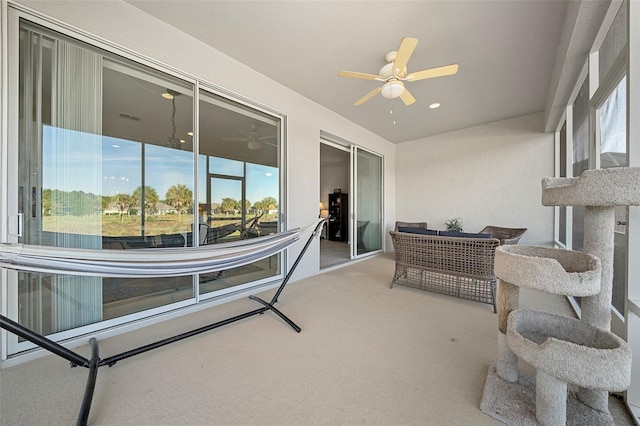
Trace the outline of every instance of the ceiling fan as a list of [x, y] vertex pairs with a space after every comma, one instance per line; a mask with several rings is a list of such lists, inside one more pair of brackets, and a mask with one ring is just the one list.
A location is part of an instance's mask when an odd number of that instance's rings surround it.
[[240, 142], [247, 142], [247, 148], [253, 150], [260, 149], [265, 144], [273, 146], [277, 146], [275, 143], [267, 142], [270, 139], [275, 139], [277, 135], [262, 136], [258, 130], [258, 126], [254, 123], [255, 124], [251, 124], [249, 130], [245, 132], [240, 132], [245, 136], [237, 137], [223, 137], [222, 139], [223, 141]]
[[381, 68], [378, 75], [349, 71], [340, 71], [337, 76], [370, 80], [374, 80], [384, 82], [382, 86], [375, 89], [365, 95], [354, 103], [355, 106], [361, 105], [379, 93], [384, 97], [390, 99], [398, 97], [407, 105], [413, 104], [416, 100], [405, 87], [405, 82], [409, 82], [438, 77], [456, 74], [458, 69], [458, 64], [454, 64], [445, 66], [428, 69], [407, 74], [407, 64], [418, 42], [417, 38], [404, 37], [401, 41], [398, 51], [389, 52], [386, 56], [387, 64]]

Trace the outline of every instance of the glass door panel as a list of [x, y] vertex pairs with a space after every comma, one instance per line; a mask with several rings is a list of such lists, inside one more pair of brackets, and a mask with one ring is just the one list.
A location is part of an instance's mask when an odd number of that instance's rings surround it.
[[353, 227], [352, 248], [352, 255], [356, 257], [381, 250], [382, 246], [382, 157], [357, 147], [355, 147], [355, 186], [356, 202], [354, 207], [355, 215], [355, 222]]
[[[199, 138], [200, 142], [198, 175], [199, 189], [198, 199], [199, 237], [200, 244], [211, 244], [257, 237], [277, 232], [280, 228], [280, 121], [269, 115], [260, 113], [245, 106], [222, 98], [207, 91], [200, 90], [200, 101]], [[200, 276], [200, 295], [217, 295], [232, 291], [253, 282], [270, 279], [280, 274], [281, 255], [277, 254], [269, 258], [244, 266]]]
[[[10, 49], [9, 61], [18, 65], [8, 72], [10, 104], [17, 106], [8, 111], [9, 159], [6, 220], [10, 220], [10, 241], [64, 248], [131, 250], [142, 248], [180, 248], [199, 244], [198, 236], [211, 237], [203, 225], [211, 229], [232, 219], [237, 230], [216, 241], [257, 237], [280, 231], [282, 210], [281, 153], [282, 117], [200, 90], [198, 121], [194, 115], [194, 84], [89, 45], [12, 15], [10, 19], [10, 44], [16, 36], [18, 49]], [[33, 330], [58, 341], [196, 303], [198, 294], [194, 276], [148, 279], [124, 279], [10, 272], [1, 292], [7, 295], [8, 316]], [[253, 286], [282, 275], [281, 253], [253, 264], [215, 274], [221, 290], [217, 294]], [[6, 350], [11, 355], [33, 346], [8, 333]], [[222, 181], [236, 184], [224, 204], [212, 201], [225, 191]], [[202, 286], [203, 293], [214, 294], [215, 288]]]
[[[59, 247], [126, 250], [147, 247], [181, 247], [188, 245], [193, 202], [193, 147], [186, 134], [193, 128], [193, 87], [168, 75], [110, 56], [104, 52], [45, 29], [23, 22], [21, 26], [19, 47], [18, 142], [17, 211], [24, 216], [24, 230], [18, 242]], [[89, 327], [95, 323], [173, 304], [195, 298], [192, 276], [148, 280], [69, 276], [56, 274], [33, 274], [17, 273], [17, 292], [8, 296], [18, 302], [18, 321], [37, 332], [65, 338], [67, 330]], [[181, 195], [175, 196], [176, 188], [181, 189]]]

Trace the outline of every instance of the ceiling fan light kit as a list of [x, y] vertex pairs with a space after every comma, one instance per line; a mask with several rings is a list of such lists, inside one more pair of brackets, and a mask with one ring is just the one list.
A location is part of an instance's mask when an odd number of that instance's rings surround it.
[[405, 88], [403, 82], [398, 80], [393, 80], [386, 82], [383, 86], [381, 90], [381, 95], [386, 98], [391, 99], [398, 97], [404, 92]]
[[355, 106], [361, 105], [379, 93], [384, 97], [390, 99], [399, 97], [406, 106], [413, 104], [416, 100], [406, 88], [404, 82], [409, 82], [455, 74], [458, 69], [458, 65], [454, 64], [420, 71], [407, 74], [407, 64], [418, 42], [416, 38], [404, 37], [401, 41], [398, 51], [389, 52], [385, 58], [388, 63], [381, 68], [378, 75], [349, 71], [340, 71], [337, 75], [343, 77], [354, 78], [384, 82], [382, 86], [375, 89], [365, 95], [354, 103]]

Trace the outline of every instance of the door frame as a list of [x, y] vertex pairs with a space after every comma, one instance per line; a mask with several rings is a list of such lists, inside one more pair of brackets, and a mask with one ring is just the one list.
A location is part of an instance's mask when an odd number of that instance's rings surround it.
[[[348, 215], [349, 221], [349, 240], [348, 242], [350, 246], [349, 261], [360, 259], [381, 253], [385, 251], [384, 224], [384, 156], [376, 152], [328, 132], [320, 130], [320, 143], [349, 153], [349, 211]], [[381, 245], [380, 249], [360, 254], [357, 253], [357, 199], [358, 195], [357, 180], [357, 154], [358, 149], [380, 157], [381, 165], [380, 190], [380, 237]]]

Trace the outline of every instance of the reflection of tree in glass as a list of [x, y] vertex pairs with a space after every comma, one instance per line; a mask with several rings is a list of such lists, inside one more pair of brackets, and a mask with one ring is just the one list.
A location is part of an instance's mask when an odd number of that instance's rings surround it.
[[117, 206], [120, 213], [120, 221], [123, 222], [123, 216], [124, 212], [128, 211], [132, 204], [132, 198], [129, 194], [119, 193], [113, 197], [113, 201]]
[[178, 184], [170, 187], [167, 191], [165, 196], [166, 202], [175, 208], [178, 212], [178, 222], [180, 222], [181, 214], [184, 209], [189, 209], [192, 205], [193, 199], [193, 195], [192, 191], [183, 184]]
[[221, 205], [220, 207], [223, 213], [228, 216], [229, 212], [234, 212], [239, 209], [239, 207], [240, 203], [236, 200], [232, 198], [228, 197], [222, 199]]
[[144, 201], [144, 206], [146, 214], [152, 213], [156, 204], [159, 200], [158, 194], [155, 189], [149, 186], [144, 186], [144, 200], [142, 200], [142, 187], [140, 186], [134, 190], [131, 196], [132, 198], [132, 205], [142, 206], [142, 202]]
[[51, 190], [49, 189], [45, 189], [43, 190], [42, 201], [42, 211], [43, 216], [49, 216], [52, 214], [51, 197]]
[[255, 202], [253, 206], [256, 210], [256, 214], [268, 213], [269, 210], [273, 210], [277, 209], [278, 205], [277, 200], [273, 197], [265, 197], [263, 200]]
[[43, 189], [42, 198], [42, 214], [45, 216], [63, 216], [67, 215], [74, 216], [80, 216], [100, 214], [102, 210], [102, 197], [81, 191], [63, 191], [55, 189]]

